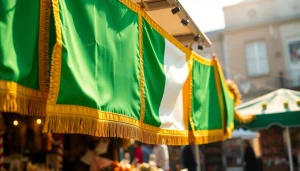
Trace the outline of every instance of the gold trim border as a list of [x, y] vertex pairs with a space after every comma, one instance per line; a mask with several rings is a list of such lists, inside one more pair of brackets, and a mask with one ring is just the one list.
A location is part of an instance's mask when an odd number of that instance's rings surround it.
[[163, 129], [146, 124], [141, 122], [137, 119], [132, 118], [124, 115], [108, 112], [99, 111], [99, 110], [86, 107], [79, 106], [65, 105], [47, 105], [47, 111], [48, 115], [45, 123], [44, 131], [50, 132], [63, 133], [73, 133], [86, 134], [94, 136], [105, 137], [119, 137], [133, 139], [149, 143], [164, 144], [175, 145], [188, 144], [188, 131], [170, 130]]
[[142, 125], [144, 120], [145, 114], [145, 103], [146, 99], [145, 94], [145, 86], [144, 69], [144, 65], [143, 48], [143, 23], [142, 19], [143, 19], [141, 14], [138, 14], [138, 20], [139, 38], [139, 54], [140, 66], [139, 64], [140, 70], [140, 100], [141, 104], [140, 115], [140, 126]]
[[39, 40], [39, 78], [40, 90], [44, 92], [48, 92], [49, 76], [49, 39], [50, 35], [49, 31], [50, 27], [50, 17], [51, 5], [51, 1], [49, 0], [40, 0], [40, 11]]
[[[217, 63], [217, 67], [220, 74], [220, 75], [222, 82], [224, 82], [226, 84], [226, 80], [221, 66], [218, 60], [216, 58]], [[230, 98], [234, 100], [234, 96], [232, 92], [230, 91], [228, 86], [226, 85], [225, 88], [226, 88], [226, 92], [227, 92]]]

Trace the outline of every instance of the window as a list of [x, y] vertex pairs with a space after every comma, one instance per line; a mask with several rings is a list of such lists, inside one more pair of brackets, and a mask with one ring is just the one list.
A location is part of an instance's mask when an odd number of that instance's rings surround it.
[[254, 42], [246, 43], [246, 54], [248, 71], [248, 75], [252, 77], [258, 76], [265, 75], [269, 73], [269, 64], [268, 60], [266, 43], [263, 41], [256, 41]]

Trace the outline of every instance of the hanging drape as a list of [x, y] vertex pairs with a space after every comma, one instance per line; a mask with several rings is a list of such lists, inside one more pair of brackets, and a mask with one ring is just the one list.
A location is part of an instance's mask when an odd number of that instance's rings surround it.
[[[184, 46], [162, 28], [138, 5], [128, 0], [111, 0], [101, 1], [79, 0], [75, 1], [67, 0], [52, 0], [52, 5], [48, 0], [31, 1], [30, 7], [24, 8], [25, 4], [18, 2], [4, 4], [5, 11], [1, 16], [0, 20], [6, 21], [0, 27], [0, 35], [10, 34], [5, 40], [0, 42], [0, 51], [4, 57], [0, 61], [0, 77], [1, 81], [0, 88], [1, 111], [46, 116], [46, 126], [43, 130], [58, 133], [78, 133], [96, 136], [130, 138], [147, 143], [160, 144], [181, 145], [193, 142], [200, 144], [223, 140], [231, 136], [233, 128], [234, 102], [233, 96], [226, 83], [220, 65], [215, 57], [211, 60], [203, 58]], [[19, 87], [35, 92], [37, 94], [26, 94]], [[8, 86], [3, 88], [3, 85], [15, 84], [16, 90]], [[19, 24], [18, 30], [12, 30], [14, 24]], [[30, 14], [26, 14], [26, 9], [33, 9]], [[55, 44], [52, 49], [52, 41], [55, 37]], [[55, 34], [52, 34], [53, 28], [55, 24]], [[49, 53], [51, 53], [50, 64], [49, 68]], [[12, 37], [19, 34], [19, 39]], [[15, 20], [17, 15], [21, 20]], [[50, 71], [50, 81], [47, 79]], [[22, 5], [22, 9], [15, 8]], [[49, 81], [49, 90], [47, 85]]]

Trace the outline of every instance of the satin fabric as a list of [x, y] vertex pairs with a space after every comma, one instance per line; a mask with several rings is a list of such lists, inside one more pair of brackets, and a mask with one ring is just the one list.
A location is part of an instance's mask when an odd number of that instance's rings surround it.
[[25, 87], [34, 89], [39, 91], [39, 63], [38, 48], [39, 28], [40, 6], [40, 1], [38, 0], [23, 1], [17, 0], [2, 0], [0, 3], [0, 80], [9, 81], [15, 82]]
[[98, 110], [122, 114], [139, 120], [140, 104], [139, 61], [138, 27], [137, 23], [138, 15], [116, 0], [101, 1], [87, 0], [78, 0], [75, 4], [73, 0], [67, 0], [65, 1], [59, 1], [61, 16], [61, 23], [63, 39], [62, 58], [60, 89], [57, 103], [75, 105], [93, 108]]

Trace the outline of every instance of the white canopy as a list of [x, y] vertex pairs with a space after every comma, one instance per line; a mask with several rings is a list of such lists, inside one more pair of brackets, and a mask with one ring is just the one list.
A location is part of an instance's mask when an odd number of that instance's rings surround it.
[[234, 130], [232, 136], [232, 138], [236, 138], [247, 139], [253, 139], [259, 136], [259, 133], [258, 133], [254, 131], [249, 130], [245, 130], [241, 128], [240, 129]]

